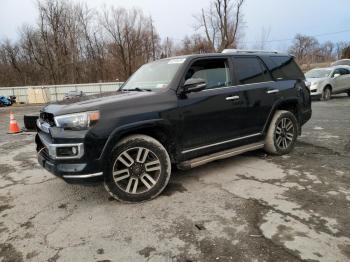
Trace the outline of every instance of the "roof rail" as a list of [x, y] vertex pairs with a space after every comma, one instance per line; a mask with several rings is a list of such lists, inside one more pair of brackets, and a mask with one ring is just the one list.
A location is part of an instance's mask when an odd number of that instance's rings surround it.
[[236, 49], [225, 49], [221, 52], [224, 53], [269, 53], [277, 54], [280, 52], [276, 51], [272, 50], [273, 51], [261, 50], [252, 50]]

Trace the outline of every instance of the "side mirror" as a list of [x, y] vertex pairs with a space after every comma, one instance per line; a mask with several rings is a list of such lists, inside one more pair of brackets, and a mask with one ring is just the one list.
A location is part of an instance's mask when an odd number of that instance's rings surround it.
[[187, 80], [186, 80], [184, 84], [183, 89], [184, 93], [197, 92], [201, 91], [205, 89], [207, 85], [205, 80], [200, 78], [191, 78]]
[[335, 74], [334, 74], [333, 78], [336, 78], [340, 76], [342, 74], [337, 73]]

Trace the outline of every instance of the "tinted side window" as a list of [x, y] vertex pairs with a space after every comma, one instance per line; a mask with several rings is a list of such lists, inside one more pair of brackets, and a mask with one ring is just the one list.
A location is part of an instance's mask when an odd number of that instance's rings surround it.
[[348, 70], [344, 68], [340, 68], [339, 70], [341, 75], [345, 75], [350, 73], [349, 70]]
[[187, 72], [185, 76], [185, 80], [192, 78], [200, 78], [205, 80], [207, 84], [206, 89], [210, 89], [222, 87], [231, 86], [232, 85], [229, 68], [228, 61], [227, 59], [206, 59], [204, 60], [200, 60], [193, 63], [190, 68]]
[[333, 77], [337, 74], [341, 75], [340, 69], [335, 69], [333, 72], [332, 77]]
[[260, 59], [253, 57], [237, 57], [234, 59], [235, 63], [234, 70], [235, 70], [237, 78], [238, 78], [239, 84], [249, 84], [262, 82], [271, 81], [272, 80], [269, 72], [266, 68], [264, 64], [260, 61]]
[[271, 70], [273, 77], [278, 80], [292, 80], [303, 79], [305, 78], [302, 72], [294, 60], [293, 57], [287, 56], [271, 56], [270, 58], [274, 64], [274, 66]]

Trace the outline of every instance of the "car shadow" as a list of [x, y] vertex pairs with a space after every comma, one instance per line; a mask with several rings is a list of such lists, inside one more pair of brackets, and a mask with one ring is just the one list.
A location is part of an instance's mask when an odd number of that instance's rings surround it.
[[[189, 170], [180, 170], [174, 167], [172, 173], [169, 183], [159, 197], [168, 197], [188, 191], [186, 184], [191, 184], [190, 180], [196, 179], [194, 180], [200, 179], [202, 175], [211, 176], [211, 175], [216, 176], [218, 169], [228, 169], [233, 166], [238, 165], [249, 158], [256, 158], [263, 159], [267, 156], [264, 150], [256, 150], [232, 157], [226, 159], [218, 160], [212, 162]], [[117, 203], [121, 203], [114, 200], [106, 191], [102, 183], [83, 185], [77, 185], [67, 184], [63, 181], [57, 182], [59, 183], [52, 186], [60, 187], [62, 191], [69, 194], [70, 198], [78, 202], [104, 203], [105, 202], [114, 201]]]
[[347, 94], [344, 94], [340, 95], [332, 95], [331, 101], [332, 100], [341, 100], [350, 99], [350, 98]]
[[350, 99], [350, 97], [346, 94], [340, 94], [338, 95], [332, 95], [331, 99], [327, 101], [320, 100], [316, 98], [312, 98], [312, 103], [320, 103], [329, 102], [333, 100], [333, 101], [337, 101], [338, 99], [338, 101], [343, 100]]

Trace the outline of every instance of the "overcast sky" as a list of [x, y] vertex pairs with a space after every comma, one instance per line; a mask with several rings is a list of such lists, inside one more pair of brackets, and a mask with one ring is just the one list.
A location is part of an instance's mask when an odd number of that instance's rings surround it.
[[[337, 41], [350, 41], [350, 0], [247, 0], [244, 8], [245, 32], [245, 36], [242, 41], [249, 47], [253, 46], [255, 41], [260, 39], [262, 28], [266, 29], [270, 28], [270, 35], [269, 40], [281, 40], [293, 38], [296, 33], [300, 33], [310, 35], [317, 35], [348, 30], [347, 32], [325, 35], [317, 37], [320, 42], [328, 40]], [[143, 9], [146, 14], [152, 15], [159, 33], [163, 37], [169, 36], [179, 41], [186, 35], [193, 34], [193, 26], [194, 22], [193, 15], [200, 12], [201, 8], [209, 6], [210, 0], [81, 0], [78, 2], [86, 2], [89, 7], [101, 8], [104, 4], [109, 5], [129, 7], [139, 7]], [[35, 0], [0, 0], [0, 40], [7, 38], [14, 40], [18, 37], [18, 29], [23, 23], [31, 24], [35, 23], [37, 14]], [[281, 49], [285, 49], [290, 43], [290, 41], [275, 41], [270, 44], [270, 48]]]

